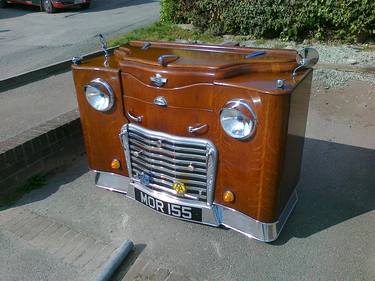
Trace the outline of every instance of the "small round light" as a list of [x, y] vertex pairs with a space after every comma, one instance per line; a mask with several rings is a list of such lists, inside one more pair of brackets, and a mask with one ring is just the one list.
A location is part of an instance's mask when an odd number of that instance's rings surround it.
[[111, 87], [108, 83], [103, 80], [99, 78], [92, 80], [89, 84], [85, 85], [84, 90], [86, 98], [88, 102], [94, 109], [102, 112], [110, 110], [113, 106], [114, 102], [114, 96], [113, 91]]
[[225, 191], [223, 194], [223, 201], [227, 203], [230, 203], [234, 201], [235, 199], [234, 193], [230, 191]]
[[245, 101], [241, 99], [235, 99], [227, 102], [223, 108], [220, 113], [220, 120], [222, 127], [227, 134], [233, 138], [242, 140], [249, 138], [254, 134], [256, 126], [256, 115], [250, 105]]
[[119, 169], [121, 166], [121, 164], [119, 160], [117, 159], [113, 159], [111, 163], [111, 168], [114, 169]]

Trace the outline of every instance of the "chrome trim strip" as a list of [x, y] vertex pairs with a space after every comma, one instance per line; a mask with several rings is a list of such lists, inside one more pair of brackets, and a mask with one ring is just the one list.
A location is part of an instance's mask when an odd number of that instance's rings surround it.
[[271, 242], [277, 239], [287, 220], [294, 208], [298, 199], [296, 191], [293, 192], [279, 218], [276, 222], [270, 223], [265, 223], [254, 219], [244, 214], [233, 209], [215, 203], [208, 205], [203, 202], [189, 200], [173, 196], [166, 193], [149, 189], [136, 182], [132, 182], [129, 178], [112, 173], [106, 172], [96, 171], [95, 183], [98, 187], [125, 194], [128, 198], [135, 199], [135, 195], [134, 188], [137, 188], [143, 192], [158, 199], [171, 203], [193, 207], [202, 208], [202, 224], [214, 226], [222, 225], [227, 227], [254, 239], [264, 242]]
[[251, 238], [265, 242], [271, 242], [277, 239], [287, 220], [289, 216], [293, 210], [298, 200], [297, 192], [295, 190], [289, 199], [287, 204], [281, 214], [279, 218], [276, 222], [268, 223], [262, 222], [254, 219], [242, 213], [230, 208], [224, 206], [218, 205], [221, 210], [221, 224], [225, 226], [243, 234]]
[[125, 155], [127, 167], [130, 179], [131, 178], [133, 177], [131, 163], [130, 149], [129, 144], [128, 142], [123, 140], [123, 136], [126, 140], [128, 137], [128, 133], [129, 135], [128, 128], [128, 127], [123, 126], [121, 130], [121, 132], [119, 136], [120, 138], [120, 140], [125, 151]]

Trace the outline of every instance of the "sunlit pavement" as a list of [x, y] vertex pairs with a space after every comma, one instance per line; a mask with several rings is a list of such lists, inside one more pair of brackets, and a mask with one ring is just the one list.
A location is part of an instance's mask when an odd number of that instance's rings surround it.
[[101, 33], [108, 37], [113, 37], [130, 31], [158, 20], [159, 16], [159, 0], [92, 0], [92, 6], [88, 9], [78, 9], [62, 10], [54, 14], [48, 14], [36, 8], [23, 5], [13, 5], [5, 9], [0, 9], [0, 79], [4, 78], [63, 60], [100, 49], [95, 35]]
[[[50, 178], [46, 186], [25, 196], [14, 206], [0, 212], [0, 256], [1, 280], [88, 280], [94, 275], [113, 247], [118, 246], [125, 239], [133, 240], [137, 249], [130, 259], [135, 262], [126, 276], [129, 263], [123, 265], [115, 280], [133, 280], [136, 271], [138, 280], [148, 280], [152, 274], [155, 280], [165, 280], [161, 277], [169, 273], [173, 280], [348, 280], [375, 280], [375, 223], [375, 177], [373, 170], [375, 159], [375, 151], [362, 148], [308, 139], [305, 147], [302, 176], [298, 187], [299, 201], [295, 210], [278, 240], [270, 244], [257, 242], [233, 231], [185, 222], [163, 216], [119, 194], [96, 188], [94, 184], [93, 173], [88, 171], [85, 158], [64, 172]], [[52, 235], [51, 224], [62, 227]]]

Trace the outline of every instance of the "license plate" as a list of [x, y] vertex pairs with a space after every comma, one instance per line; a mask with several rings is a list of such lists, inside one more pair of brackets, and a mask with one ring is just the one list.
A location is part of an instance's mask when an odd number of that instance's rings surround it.
[[173, 217], [200, 222], [202, 221], [202, 209], [194, 207], [186, 206], [181, 205], [162, 201], [162, 200], [153, 197], [135, 188], [135, 199], [141, 203], [156, 211]]

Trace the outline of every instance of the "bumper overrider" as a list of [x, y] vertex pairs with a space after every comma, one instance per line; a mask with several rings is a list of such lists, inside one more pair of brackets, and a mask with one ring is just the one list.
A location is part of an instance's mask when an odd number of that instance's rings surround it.
[[[265, 242], [271, 242], [277, 239], [288, 217], [292, 211], [297, 201], [296, 191], [293, 192], [288, 202], [277, 221], [271, 223], [267, 223], [256, 220], [234, 209], [213, 202], [214, 194], [214, 178], [216, 171], [216, 150], [211, 142], [194, 138], [185, 138], [149, 130], [133, 124], [126, 124], [122, 129], [120, 135], [126, 157], [129, 174], [129, 178], [113, 173], [96, 171], [95, 183], [98, 187], [121, 193], [130, 198], [162, 214], [176, 218], [217, 227], [224, 226], [250, 237]], [[195, 152], [192, 156], [198, 155], [200, 145], [206, 145], [207, 149], [206, 170], [202, 167], [196, 169], [206, 172], [206, 191], [199, 188], [200, 181], [191, 180], [194, 175], [194, 170], [186, 173], [177, 172], [174, 176], [178, 179], [182, 173], [187, 186], [191, 185], [192, 192], [197, 194], [178, 194], [171, 188], [167, 188], [171, 180], [169, 167], [173, 161], [178, 162], [183, 157], [189, 157], [188, 151], [189, 147]], [[169, 157], [164, 165], [161, 159], [155, 159], [155, 155]], [[160, 154], [153, 153], [154, 143], [161, 150]], [[191, 156], [191, 160], [197, 168], [199, 164]], [[150, 160], [162, 163], [160, 167], [155, 165]], [[173, 162], [173, 167], [182, 167]], [[138, 159], [143, 151], [143, 159]], [[168, 151], [172, 146], [173, 152]], [[185, 153], [178, 153], [179, 149]], [[166, 171], [161, 174], [159, 170]]]

